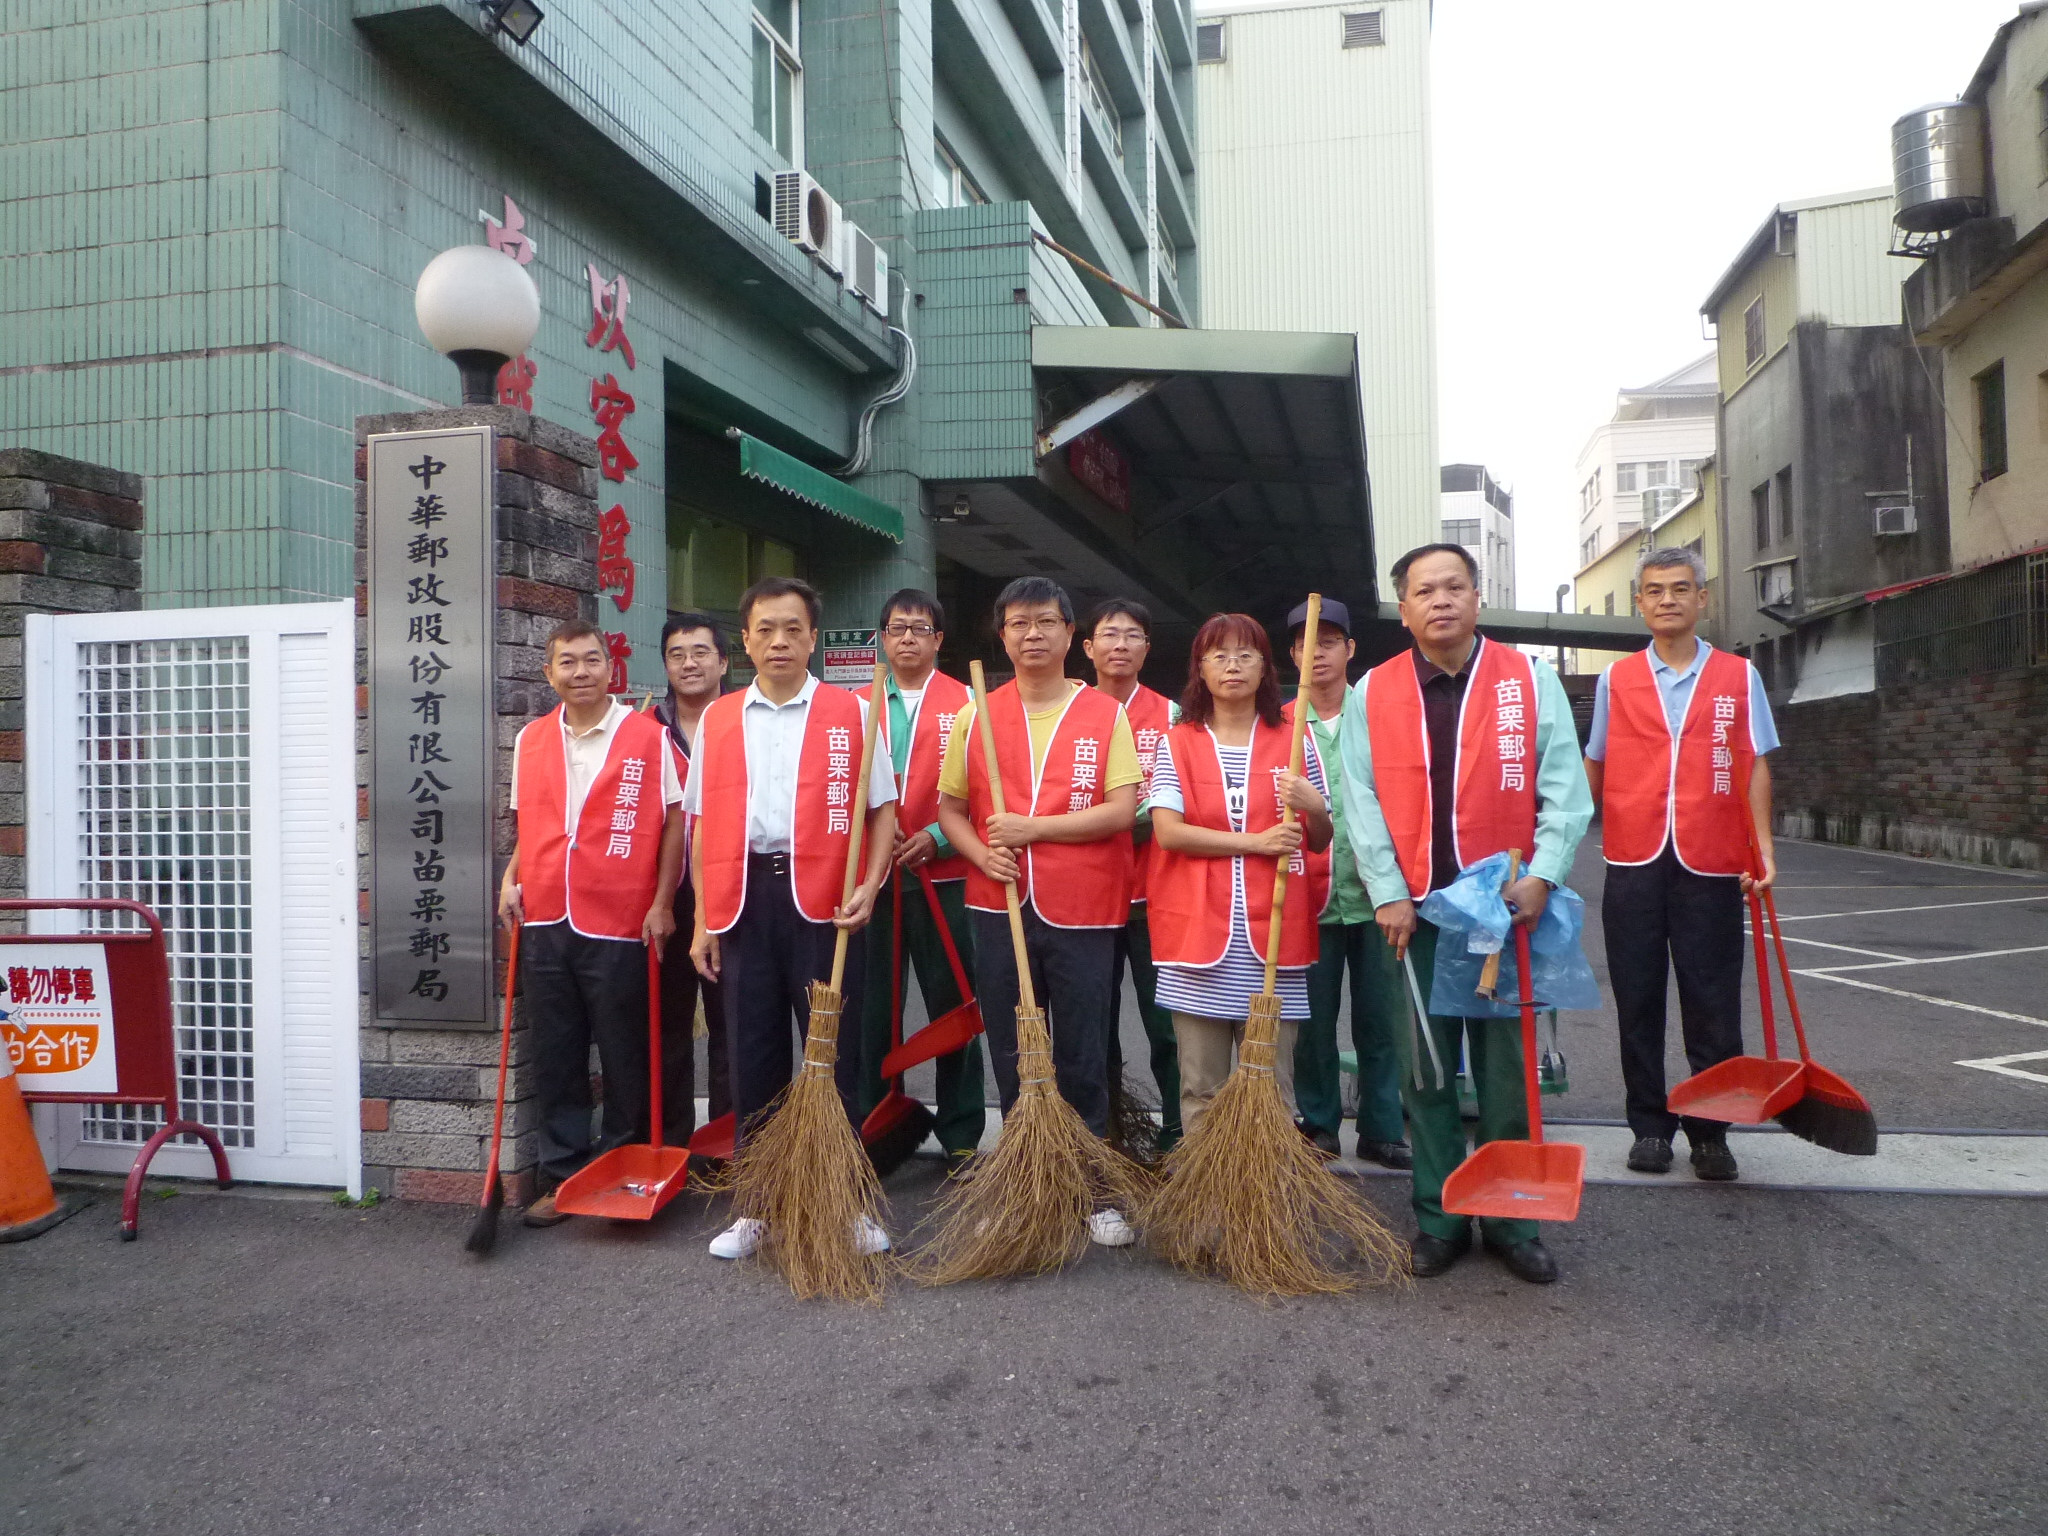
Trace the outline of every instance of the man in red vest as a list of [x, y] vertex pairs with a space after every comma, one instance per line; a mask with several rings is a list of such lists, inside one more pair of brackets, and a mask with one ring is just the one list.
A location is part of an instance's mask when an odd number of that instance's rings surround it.
[[[1074, 611], [1066, 591], [1043, 577], [1012, 580], [996, 598], [994, 621], [1017, 675], [987, 697], [1007, 810], [997, 814], [971, 703], [959, 718], [940, 774], [940, 826], [969, 866], [966, 895], [975, 935], [977, 992], [1004, 1111], [1018, 1099], [1018, 1056], [1014, 1014], [1020, 993], [1002, 883], [1017, 884], [1036, 994], [1048, 1014], [1060, 1093], [1098, 1137], [1108, 1130], [1107, 1044], [1117, 937], [1128, 921], [1134, 819], [1140, 771], [1129, 722], [1114, 698], [1066, 678], [1063, 667], [1074, 635]], [[1091, 1238], [1104, 1246], [1124, 1246], [1136, 1238], [1122, 1213], [1106, 1208], [1090, 1217]]]
[[[554, 1188], [599, 1153], [650, 1139], [647, 944], [659, 954], [674, 930], [673, 896], [681, 877], [685, 847], [680, 761], [658, 721], [607, 694], [611, 663], [601, 630], [585, 620], [558, 624], [545, 645], [546, 675], [561, 704], [521, 730], [515, 749], [510, 799], [518, 837], [501, 882], [499, 914], [507, 928], [522, 925], [519, 994], [532, 1034], [542, 1195], [524, 1214], [527, 1225], [548, 1226], [567, 1218], [555, 1209]], [[587, 1056], [594, 1039], [604, 1080], [601, 1134], [592, 1142]]]
[[[869, 775], [865, 872], [849, 904], [841, 905], [866, 711], [858, 697], [809, 673], [823, 607], [817, 590], [795, 578], [768, 577], [743, 592], [738, 608], [744, 646], [757, 671], [751, 686], [711, 703], [702, 717], [683, 808], [694, 818], [691, 857], [698, 902], [691, 956], [704, 977], [721, 982], [738, 1133], [742, 1140], [793, 1077], [796, 1044], [808, 1029], [811, 982], [829, 977], [838, 930], [864, 927], [892, 859], [896, 789], [887, 761], [878, 752]], [[842, 1021], [835, 1076], [840, 1095], [855, 1125], [861, 1049], [857, 1022], [861, 1017], [865, 945], [849, 947], [842, 985]], [[761, 1222], [742, 1217], [711, 1242], [712, 1256], [736, 1260], [755, 1252], [762, 1238]], [[887, 1234], [864, 1218], [859, 1241], [871, 1252], [888, 1248]]]
[[1114, 597], [1099, 604], [1089, 616], [1082, 648], [1095, 670], [1096, 687], [1118, 701], [1130, 722], [1141, 773], [1138, 820], [1134, 832], [1135, 858], [1128, 920], [1118, 943], [1112, 987], [1112, 1014], [1108, 1032], [1110, 1080], [1115, 1082], [1123, 1067], [1119, 1027], [1123, 968], [1128, 960], [1161, 1105], [1160, 1151], [1169, 1150], [1181, 1137], [1178, 1055], [1171, 1014], [1156, 1004], [1157, 980], [1147, 919], [1146, 872], [1151, 849], [1149, 817], [1143, 808], [1149, 795], [1155, 758], [1174, 719], [1171, 701], [1138, 681], [1150, 647], [1150, 610], [1132, 598]]
[[[1368, 672], [1355, 687], [1356, 703], [1365, 728], [1342, 733], [1346, 823], [1377, 923], [1398, 959], [1411, 958], [1428, 998], [1438, 930], [1417, 915], [1415, 902], [1456, 880], [1463, 868], [1512, 848], [1523, 851], [1527, 871], [1505, 891], [1519, 924], [1533, 924], [1570, 868], [1593, 809], [1567, 697], [1549, 665], [1478, 634], [1478, 569], [1471, 554], [1458, 544], [1430, 544], [1406, 553], [1390, 569], [1413, 647]], [[1432, 1014], [1427, 1018], [1441, 1075], [1410, 1027], [1398, 1031], [1404, 1052], [1402, 1089], [1412, 1138], [1413, 1203], [1418, 1225], [1410, 1266], [1419, 1278], [1443, 1274], [1471, 1248], [1470, 1223], [1442, 1209], [1442, 1182], [1467, 1154], [1454, 1073], [1463, 1048], [1469, 1060], [1479, 1111], [1478, 1143], [1528, 1136], [1519, 1034], [1514, 1021]], [[1480, 1223], [1485, 1243], [1517, 1277], [1536, 1284], [1556, 1280], [1557, 1268], [1532, 1221], [1488, 1218]], [[1426, 1087], [1416, 1088], [1418, 1058]]]
[[[884, 601], [878, 638], [890, 667], [879, 752], [887, 756], [896, 781], [899, 807], [891, 884], [900, 883], [904, 955], [915, 975], [931, 1020], [964, 1003], [919, 874], [930, 878], [946, 928], [964, 967], [973, 967], [973, 948], [963, 889], [966, 867], [937, 825], [940, 767], [959, 718], [972, 696], [964, 684], [936, 670], [945, 630], [944, 608], [934, 594], [905, 588]], [[893, 987], [885, 983], [895, 959], [895, 893], [885, 885], [867, 933], [869, 984], [863, 1016], [863, 1072], [859, 1108], [865, 1117], [887, 1092], [879, 1070], [898, 1022], [891, 1017]], [[963, 1168], [981, 1143], [986, 1117], [981, 1040], [976, 1039], [936, 1060], [936, 1133], [952, 1171]]]
[[1650, 647], [1611, 665], [1600, 678], [1585, 758], [1592, 793], [1602, 809], [1606, 880], [1601, 906], [1609, 976], [1617, 1008], [1628, 1120], [1635, 1137], [1626, 1165], [1639, 1172], [1666, 1173], [1673, 1163], [1672, 1137], [1683, 1123], [1695, 1176], [1708, 1181], [1734, 1180], [1739, 1171], [1721, 1122], [1671, 1115], [1666, 1103], [1665, 1046], [1668, 976], [1676, 974], [1686, 1056], [1695, 1073], [1742, 1053], [1741, 994], [1744, 966], [1743, 891], [1769, 886], [1775, 877], [1771, 781], [1765, 755], [1779, 743], [1762, 681], [1748, 660], [1714, 649], [1696, 634], [1707, 603], [1705, 561], [1689, 549], [1652, 550], [1639, 561], [1637, 606], [1654, 639]]

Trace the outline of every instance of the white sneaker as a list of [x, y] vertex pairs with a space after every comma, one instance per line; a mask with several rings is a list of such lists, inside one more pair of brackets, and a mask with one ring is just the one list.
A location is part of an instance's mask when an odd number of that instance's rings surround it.
[[1128, 1246], [1136, 1241], [1137, 1233], [1119, 1210], [1105, 1209], [1094, 1213], [1088, 1218], [1089, 1235], [1092, 1242], [1104, 1247], [1117, 1247]]
[[759, 1249], [765, 1230], [765, 1222], [754, 1218], [740, 1218], [709, 1243], [709, 1251], [712, 1257], [724, 1260], [736, 1260], [753, 1255]]
[[863, 1215], [856, 1220], [854, 1232], [856, 1247], [861, 1255], [868, 1256], [890, 1251], [892, 1244], [887, 1232], [870, 1217]]

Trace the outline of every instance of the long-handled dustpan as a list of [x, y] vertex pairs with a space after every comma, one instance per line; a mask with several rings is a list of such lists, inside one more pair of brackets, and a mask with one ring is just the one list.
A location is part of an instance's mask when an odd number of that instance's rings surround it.
[[684, 1189], [690, 1149], [663, 1145], [662, 1051], [660, 991], [660, 955], [650, 944], [648, 951], [650, 1090], [650, 1143], [626, 1145], [605, 1153], [566, 1180], [556, 1192], [556, 1209], [563, 1213], [623, 1220], [650, 1220]]
[[[1457, 1215], [1548, 1221], [1572, 1221], [1578, 1214], [1583, 1190], [1585, 1149], [1578, 1144], [1545, 1142], [1543, 1133], [1528, 927], [1517, 923], [1513, 930], [1518, 965], [1524, 1082], [1530, 1133], [1529, 1140], [1496, 1140], [1480, 1146], [1444, 1181], [1441, 1198], [1444, 1210]], [[1510, 880], [1519, 866], [1519, 853], [1511, 853]]]
[[1815, 1062], [1810, 1054], [1772, 892], [1767, 888], [1762, 894], [1803, 1068], [1800, 1095], [1772, 1115], [1785, 1130], [1820, 1147], [1847, 1155], [1870, 1156], [1877, 1152], [1878, 1130], [1875, 1114], [1867, 1100], [1841, 1076]]
[[928, 1024], [905, 1041], [899, 1036], [880, 1067], [884, 1078], [899, 1077], [913, 1067], [961, 1049], [984, 1032], [984, 1022], [929, 873], [921, 868], [917, 874], [952, 972], [957, 991], [964, 1001]]
[[[885, 1177], [903, 1164], [927, 1138], [937, 1122], [931, 1110], [905, 1092], [902, 1075], [888, 1074], [888, 1091], [866, 1116], [861, 1127], [861, 1140], [878, 1175]], [[894, 1049], [902, 1047], [903, 973], [904, 950], [902, 885], [904, 873], [899, 867], [891, 881], [893, 924], [891, 954], [891, 1038]]]

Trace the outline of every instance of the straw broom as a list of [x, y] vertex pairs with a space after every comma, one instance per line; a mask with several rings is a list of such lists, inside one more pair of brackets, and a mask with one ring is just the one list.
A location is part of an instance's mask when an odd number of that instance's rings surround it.
[[[833, 1079], [842, 1006], [841, 988], [850, 934], [843, 928], [837, 934], [829, 982], [814, 981], [803, 1063], [796, 1078], [771, 1105], [761, 1130], [746, 1137], [732, 1168], [735, 1214], [765, 1222], [760, 1256], [782, 1273], [797, 1298], [879, 1301], [886, 1269], [885, 1255], [860, 1253], [856, 1245], [856, 1227], [862, 1216], [879, 1223], [884, 1203], [879, 1179], [847, 1115]], [[861, 866], [869, 778], [885, 686], [885, 662], [877, 663], [852, 806], [852, 829], [843, 884], [842, 907], [852, 899]]]
[[[1145, 1196], [1143, 1171], [1098, 1139], [1057, 1091], [1046, 1016], [1036, 1002], [1016, 885], [1007, 881], [1005, 891], [1020, 997], [1015, 1014], [1018, 1044], [1019, 1097], [1004, 1118], [996, 1147], [976, 1161], [974, 1178], [951, 1185], [928, 1219], [936, 1230], [911, 1263], [913, 1277], [926, 1286], [1040, 1273], [1061, 1268], [1083, 1256], [1088, 1246], [1088, 1218], [1102, 1203], [1133, 1212]], [[977, 722], [996, 812], [1006, 809], [980, 661], [970, 663]]]
[[[1144, 1209], [1141, 1223], [1146, 1243], [1166, 1262], [1195, 1272], [1216, 1274], [1252, 1294], [1273, 1297], [1346, 1292], [1366, 1277], [1383, 1284], [1404, 1274], [1405, 1246], [1295, 1127], [1274, 1073], [1281, 1011], [1276, 988], [1289, 860], [1277, 859], [1262, 991], [1252, 997], [1236, 1067], [1204, 1115], [1163, 1162], [1164, 1179]], [[1290, 752], [1290, 771], [1299, 775], [1303, 767], [1308, 669], [1305, 665], [1297, 697]], [[1321, 595], [1310, 594], [1306, 619], [1306, 655], [1312, 658], [1320, 621]], [[1295, 822], [1292, 808], [1283, 806], [1283, 825]]]

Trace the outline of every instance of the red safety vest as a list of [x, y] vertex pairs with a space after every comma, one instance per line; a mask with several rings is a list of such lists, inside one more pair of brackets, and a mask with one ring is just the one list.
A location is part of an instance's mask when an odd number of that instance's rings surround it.
[[[960, 681], [935, 671], [929, 676], [915, 720], [907, 771], [898, 780], [898, 831], [906, 836], [935, 824], [937, 817], [940, 769], [958, 716], [972, 694]], [[925, 868], [934, 882], [964, 879], [969, 867], [964, 858], [958, 856], [934, 861]], [[877, 749], [894, 762], [893, 747], [889, 740], [890, 718], [886, 711], [882, 717]], [[857, 697], [867, 700], [872, 684], [856, 690]]]
[[[1171, 726], [1171, 704], [1166, 697], [1140, 684], [1123, 708], [1132, 728], [1135, 748], [1143, 778], [1138, 788], [1141, 807], [1150, 794], [1155, 759]], [[1138, 915], [1136, 908], [1146, 902], [1153, 844], [1149, 842], [1135, 852], [1131, 896], [1133, 916]]]
[[1608, 863], [1638, 865], [1655, 861], [1674, 837], [1677, 856], [1686, 869], [1702, 875], [1737, 875], [1749, 870], [1749, 785], [1755, 759], [1750, 718], [1750, 663], [1729, 653], [1711, 648], [1695, 682], [1678, 738], [1672, 737], [1647, 650], [1625, 658], [1608, 668], [1607, 751], [1603, 791], [1603, 844]]
[[[1205, 967], [1221, 962], [1229, 941], [1235, 879], [1242, 878], [1244, 892], [1243, 933], [1253, 953], [1264, 957], [1277, 859], [1248, 856], [1226, 858], [1193, 856], [1158, 847], [1154, 853], [1148, 921], [1155, 963]], [[1276, 776], [1289, 766], [1290, 731], [1254, 724], [1243, 824], [1231, 822], [1220, 753], [1208, 727], [1185, 721], [1168, 732], [1165, 743], [1181, 785], [1186, 823], [1201, 827], [1259, 833], [1282, 820]], [[1281, 966], [1305, 966], [1317, 960], [1320, 942], [1318, 921], [1330, 893], [1330, 854], [1303, 851], [1293, 857], [1283, 911]]]
[[[1534, 852], [1538, 699], [1532, 663], [1524, 653], [1481, 636], [1472, 662], [1458, 727], [1453, 821], [1454, 851], [1459, 868], [1515, 847], [1526, 859]], [[1415, 651], [1397, 655], [1366, 673], [1364, 715], [1371, 748], [1374, 789], [1413, 900], [1429, 891], [1432, 865], [1430, 750]]]
[[[813, 924], [829, 922], [842, 897], [864, 727], [861, 703], [850, 691], [820, 682], [812, 696], [799, 752], [791, 844], [792, 887], [798, 912]], [[737, 921], [745, 902], [748, 852], [748, 767], [743, 725], [745, 690], [716, 699], [702, 716], [694, 759], [695, 771], [703, 776], [699, 822], [695, 834], [702, 849], [703, 889], [698, 892], [709, 932], [724, 933]]]
[[[1014, 680], [988, 695], [989, 712], [1008, 809], [1035, 816], [1050, 816], [1085, 810], [1105, 801], [1103, 785], [1113, 733], [1122, 711], [1115, 699], [1095, 688], [1075, 688], [1053, 733], [1041, 771], [1034, 781], [1028, 723]], [[1034, 843], [1025, 849], [1017, 891], [1049, 925], [1071, 928], [1121, 928], [1128, 920], [1133, 850], [1129, 830], [1088, 844]], [[969, 813], [978, 836], [985, 829], [993, 802], [977, 723], [977, 739], [968, 744]], [[1002, 885], [969, 867], [965, 898], [970, 907], [995, 913], [1007, 910]]]
[[527, 924], [546, 925], [566, 920], [577, 934], [597, 938], [639, 941], [647, 913], [654, 903], [664, 822], [662, 757], [673, 750], [665, 728], [650, 716], [629, 710], [614, 729], [607, 756], [588, 789], [573, 837], [567, 832], [567, 778], [561, 710], [559, 706], [522, 729], [517, 742], [519, 805], [517, 812], [521, 891]]

